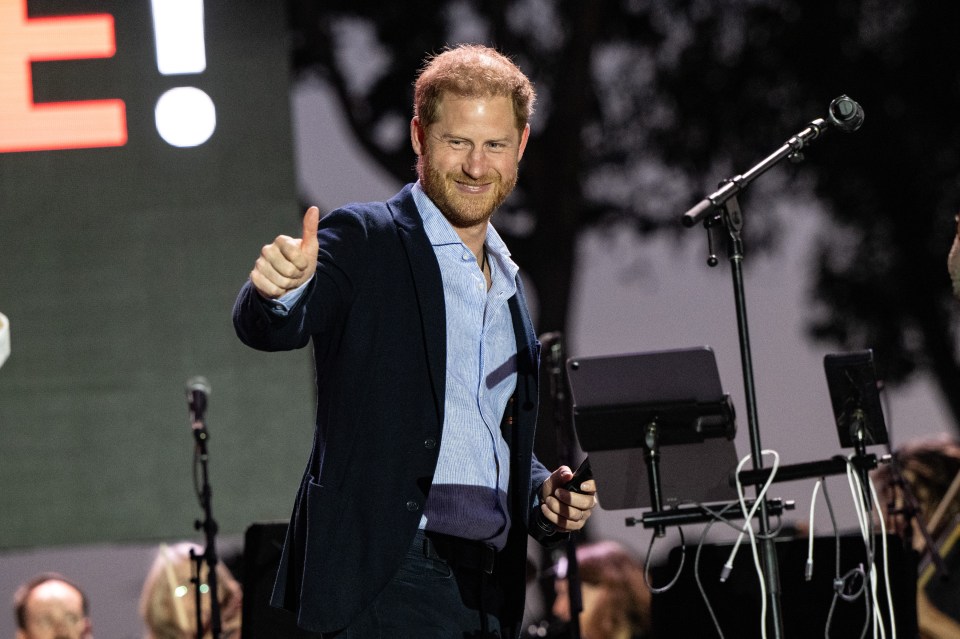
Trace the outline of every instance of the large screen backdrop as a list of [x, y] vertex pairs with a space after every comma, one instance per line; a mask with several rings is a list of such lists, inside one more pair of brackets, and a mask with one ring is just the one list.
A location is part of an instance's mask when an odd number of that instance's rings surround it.
[[300, 221], [292, 162], [285, 13], [281, 0], [159, 0], [154, 7], [149, 0], [0, 0], [0, 311], [10, 319], [11, 354], [0, 370], [0, 548], [199, 536], [192, 525], [202, 514], [194, 489], [193, 443], [184, 388], [189, 377], [206, 376], [212, 390], [207, 415], [213, 514], [224, 534], [241, 533], [250, 522], [287, 517], [311, 440], [312, 380], [309, 352], [266, 354], [247, 349], [234, 335], [231, 306], [262, 245], [280, 233], [297, 233]]

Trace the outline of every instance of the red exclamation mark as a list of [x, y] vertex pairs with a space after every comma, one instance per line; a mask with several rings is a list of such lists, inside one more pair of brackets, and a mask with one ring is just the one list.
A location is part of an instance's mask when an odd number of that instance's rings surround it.
[[[206, 70], [203, 0], [151, 0], [156, 46], [158, 71], [164, 75], [198, 74]], [[216, 126], [216, 109], [210, 97], [200, 89], [189, 86], [180, 86], [167, 91], [158, 99], [155, 109], [155, 123], [160, 136], [170, 145], [178, 147], [194, 147], [204, 143], [212, 136]]]

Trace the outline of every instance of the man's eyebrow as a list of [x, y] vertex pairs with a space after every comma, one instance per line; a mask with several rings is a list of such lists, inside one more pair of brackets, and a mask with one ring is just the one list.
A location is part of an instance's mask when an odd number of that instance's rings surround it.
[[[448, 140], [451, 139], [464, 140], [472, 142], [473, 140], [466, 136], [448, 132], [448, 133], [435, 134], [438, 139]], [[509, 144], [511, 141], [510, 135], [507, 136], [491, 138], [481, 141], [484, 143], [496, 142]]]

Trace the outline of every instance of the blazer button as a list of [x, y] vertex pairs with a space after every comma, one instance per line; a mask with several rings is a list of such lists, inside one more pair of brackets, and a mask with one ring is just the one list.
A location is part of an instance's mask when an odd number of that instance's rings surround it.
[[435, 439], [433, 438], [428, 438], [424, 441], [424, 445], [425, 449], [431, 450], [436, 448], [437, 443]]
[[413, 512], [417, 511], [420, 507], [418, 503], [413, 500], [409, 500], [411, 501], [406, 502], [406, 506], [407, 510]]

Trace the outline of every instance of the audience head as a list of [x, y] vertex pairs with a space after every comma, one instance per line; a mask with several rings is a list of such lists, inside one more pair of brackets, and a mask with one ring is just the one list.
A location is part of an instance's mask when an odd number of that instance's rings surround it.
[[955, 218], [957, 225], [956, 233], [951, 247], [948, 254], [947, 267], [951, 282], [954, 296], [960, 299], [960, 213]]
[[[580, 628], [583, 639], [626, 639], [648, 636], [650, 629], [651, 592], [645, 583], [643, 565], [625, 548], [615, 541], [601, 541], [578, 546], [576, 554], [581, 586], [583, 610], [580, 615]], [[553, 608], [553, 615], [565, 623], [570, 621], [569, 593], [566, 577], [567, 563], [564, 558], [557, 566], [556, 599]]]
[[[146, 578], [141, 595], [140, 612], [148, 630], [147, 639], [195, 639], [197, 635], [196, 624], [196, 585], [192, 582], [196, 564], [189, 554], [192, 549], [196, 555], [202, 555], [204, 549], [192, 543], [179, 543], [171, 546], [161, 545]], [[233, 639], [240, 637], [242, 598], [241, 586], [223, 563], [217, 563], [218, 600], [220, 607], [222, 638]], [[203, 564], [200, 582], [203, 637], [211, 636], [210, 622], [211, 618], [207, 565]]]
[[92, 635], [91, 622], [89, 618], [89, 604], [85, 594], [77, 585], [57, 573], [42, 573], [19, 587], [14, 596], [14, 608], [17, 625], [16, 639], [90, 639]]

